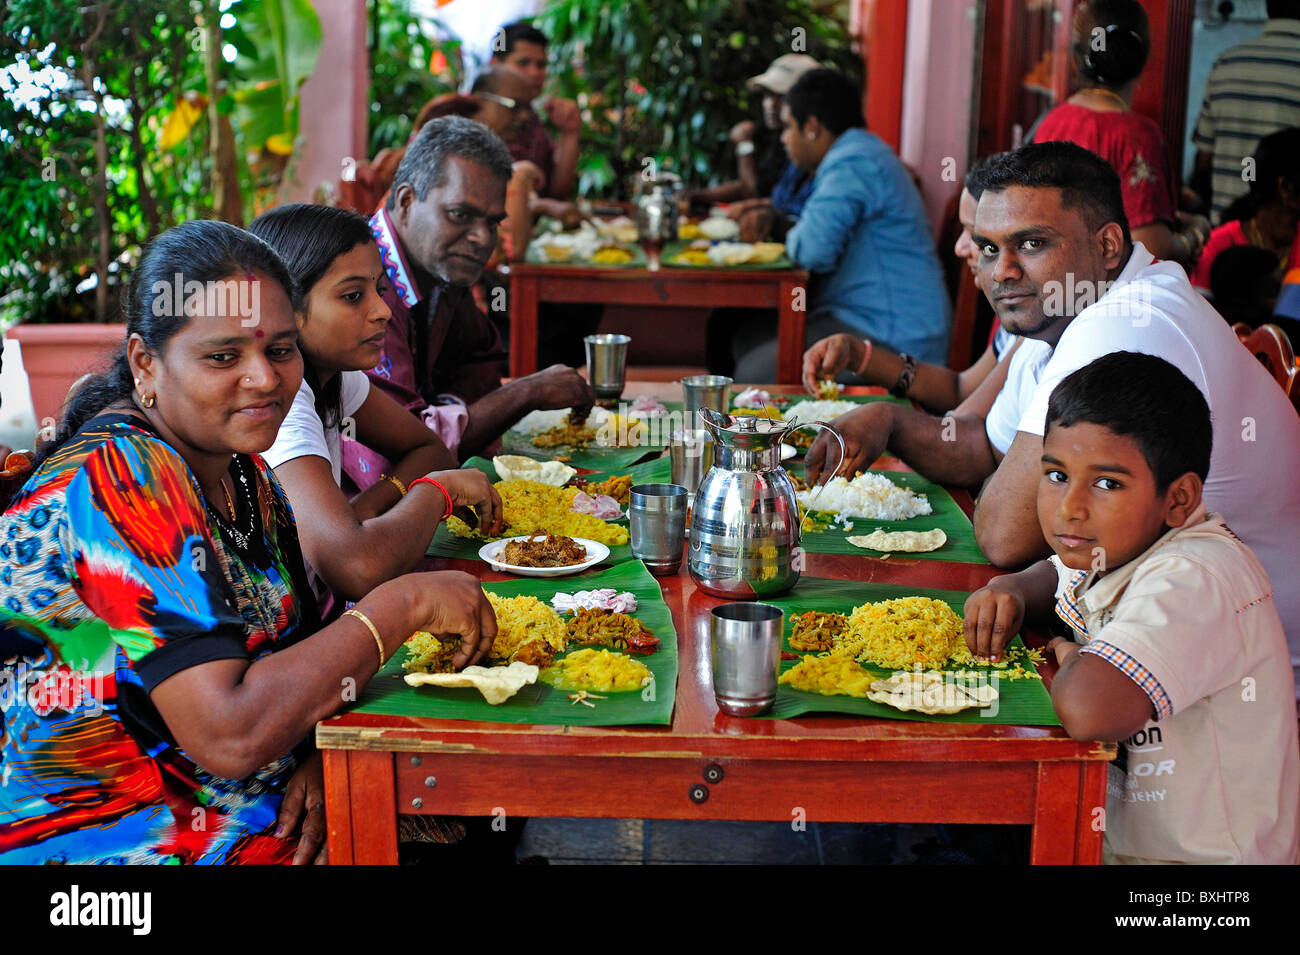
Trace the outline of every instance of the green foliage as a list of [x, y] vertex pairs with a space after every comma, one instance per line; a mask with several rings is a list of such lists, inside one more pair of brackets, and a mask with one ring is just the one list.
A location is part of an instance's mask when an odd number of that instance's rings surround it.
[[577, 99], [584, 106], [583, 155], [579, 165], [579, 191], [584, 195], [616, 193], [626, 197], [628, 177], [640, 171], [645, 157], [678, 172], [688, 183], [713, 183], [734, 177], [734, 160], [727, 137], [732, 125], [746, 118], [761, 122], [761, 95], [747, 89], [744, 81], [765, 71], [772, 60], [787, 52], [804, 52], [861, 80], [861, 62], [851, 48], [845, 25], [807, 0], [625, 0], [617, 5], [600, 0], [551, 0], [535, 22], [551, 39], [552, 81], [559, 95]]
[[[150, 237], [182, 221], [212, 216], [210, 141], [203, 15], [217, 16], [215, 0], [89, 0], [85, 3], [11, 0], [0, 8], [0, 71], [0, 115], [0, 205], [9, 215], [8, 227], [0, 232], [0, 326], [22, 321], [114, 320], [118, 277], [129, 269]], [[222, 38], [239, 52], [235, 65], [222, 61], [221, 75], [229, 90], [217, 107], [234, 119], [242, 180], [250, 185], [274, 188], [283, 170], [283, 151], [278, 164], [248, 163], [248, 156], [290, 148], [297, 133], [297, 89], [315, 65], [321, 39], [319, 22], [309, 0], [239, 0], [227, 11], [238, 19]], [[108, 313], [95, 316], [93, 295], [76, 295], [75, 286], [94, 275], [101, 251], [95, 201], [97, 195], [96, 116], [103, 116], [107, 153], [105, 167], [110, 232]], [[183, 99], [193, 103], [174, 146], [162, 149], [163, 130]], [[244, 196], [247, 211], [262, 197], [249, 188]]]
[[[370, 27], [368, 39], [371, 67], [371, 84], [369, 126], [369, 156], [373, 157], [382, 149], [404, 146], [412, 131], [414, 120], [422, 106], [432, 98], [456, 90], [460, 79], [460, 41], [433, 41], [421, 30], [423, 20], [411, 13], [408, 0], [370, 0]], [[446, 70], [438, 75], [430, 72], [431, 63], [436, 53], [441, 53], [447, 64]]]

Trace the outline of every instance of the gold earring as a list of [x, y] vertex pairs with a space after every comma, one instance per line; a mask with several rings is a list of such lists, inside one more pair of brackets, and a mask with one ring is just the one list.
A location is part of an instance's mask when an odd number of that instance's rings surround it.
[[156, 400], [155, 395], [152, 394], [143, 396], [141, 402], [144, 408], [149, 409], [155, 406]]

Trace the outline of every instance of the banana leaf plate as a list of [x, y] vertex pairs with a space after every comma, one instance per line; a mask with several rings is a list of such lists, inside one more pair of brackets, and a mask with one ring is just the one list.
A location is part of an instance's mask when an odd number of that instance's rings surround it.
[[[989, 683], [999, 692], [999, 698], [991, 707], [963, 711], [955, 714], [932, 715], [903, 711], [873, 701], [841, 695], [831, 696], [802, 691], [781, 683], [774, 706], [762, 717], [781, 719], [794, 717], [811, 712], [835, 712], [867, 717], [951, 723], [1059, 726], [1048, 692], [1039, 678], [1006, 679], [999, 675], [999, 667], [965, 667], [990, 672]], [[960, 616], [968, 593], [919, 587], [863, 583], [803, 577], [789, 595], [765, 601], [785, 610], [782, 650], [792, 652], [789, 643], [793, 615], [809, 611], [847, 613], [861, 603], [915, 596], [929, 597], [947, 602]], [[865, 669], [884, 678], [895, 672], [872, 664], [864, 664]], [[1018, 634], [1009, 646], [1013, 649], [1024, 649], [1023, 640]], [[782, 673], [797, 664], [798, 660], [782, 660]], [[1026, 660], [1023, 668], [1032, 671], [1034, 666]], [[962, 669], [954, 665], [945, 669]]]
[[[849, 554], [857, 556], [884, 557], [884, 553], [858, 547], [848, 542], [848, 536], [867, 535], [877, 529], [894, 531], [943, 529], [947, 537], [945, 544], [937, 550], [923, 553], [901, 552], [897, 555], [903, 559], [921, 559], [983, 564], [989, 563], [976, 542], [970, 520], [948, 491], [914, 472], [878, 471], [871, 472], [880, 474], [896, 484], [926, 496], [932, 508], [931, 514], [900, 521], [879, 521], [856, 517], [852, 518], [852, 530], [846, 530], [842, 524], [830, 523], [835, 515], [817, 512], [814, 500], [813, 519], [819, 529], [802, 531], [801, 544], [806, 552], [817, 554]], [[801, 462], [788, 468], [803, 477], [804, 468]]]
[[[484, 542], [478, 538], [461, 538], [451, 533], [444, 524], [440, 524], [427, 551], [427, 556], [479, 560], [478, 552]], [[581, 475], [594, 482], [603, 480], [613, 475], [631, 474], [634, 484], [649, 483], [667, 483], [670, 478], [670, 460], [664, 456], [631, 467]], [[610, 555], [600, 566], [609, 566], [634, 560], [629, 544], [609, 545]], [[480, 457], [472, 457], [466, 461], [464, 466], [475, 468], [484, 472], [494, 484], [499, 478], [490, 460]], [[620, 523], [626, 526], [626, 517], [610, 523]]]
[[611, 569], [558, 580], [516, 580], [484, 584], [484, 590], [503, 596], [531, 595], [547, 604], [555, 593], [609, 587], [634, 593], [639, 604], [634, 616], [643, 622], [661, 642], [655, 654], [635, 657], [649, 667], [655, 678], [649, 686], [636, 690], [608, 694], [592, 708], [572, 702], [566, 693], [539, 680], [500, 705], [489, 705], [475, 688], [411, 687], [404, 683], [402, 665], [408, 654], [403, 647], [363, 689], [352, 712], [416, 717], [510, 723], [601, 726], [646, 724], [667, 725], [671, 722], [678, 666], [677, 638], [669, 608], [655, 579], [640, 561], [625, 563]]

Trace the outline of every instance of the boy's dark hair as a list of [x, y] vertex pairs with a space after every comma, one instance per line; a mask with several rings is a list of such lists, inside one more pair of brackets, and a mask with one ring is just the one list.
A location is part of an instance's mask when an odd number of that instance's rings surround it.
[[785, 95], [785, 102], [797, 124], [802, 128], [810, 116], [816, 116], [824, 127], [837, 136], [849, 128], [865, 127], [861, 93], [857, 85], [845, 75], [837, 71], [823, 68], [810, 71], [802, 75]]
[[549, 43], [548, 37], [540, 30], [527, 21], [517, 21], [502, 27], [493, 39], [492, 54], [492, 60], [503, 60], [513, 52], [518, 43], [523, 42], [532, 43], [540, 46], [544, 49], [548, 47]]
[[428, 122], [410, 143], [394, 175], [387, 203], [387, 210], [395, 211], [397, 190], [401, 185], [410, 183], [417, 201], [422, 202], [427, 198], [429, 190], [444, 185], [447, 177], [446, 167], [449, 159], [455, 156], [477, 163], [485, 167], [504, 183], [511, 179], [513, 161], [505, 144], [488, 127], [461, 116], [446, 116]]
[[997, 193], [1013, 186], [1060, 189], [1063, 208], [1081, 208], [1089, 228], [1095, 232], [1111, 221], [1121, 226], [1125, 243], [1131, 243], [1129, 225], [1124, 210], [1120, 181], [1114, 169], [1105, 159], [1074, 143], [1063, 141], [1049, 141], [1030, 144], [1013, 151], [1001, 153], [987, 158], [968, 174], [974, 182], [967, 185], [973, 195], [989, 191]]
[[1191, 471], [1205, 481], [1209, 471], [1213, 439], [1210, 410], [1202, 393], [1177, 367], [1159, 357], [1120, 350], [1104, 356], [1065, 377], [1054, 389], [1049, 400], [1044, 436], [1055, 426], [1069, 427], [1084, 422], [1102, 426], [1135, 440], [1155, 479], [1157, 493], [1162, 494], [1174, 480]]

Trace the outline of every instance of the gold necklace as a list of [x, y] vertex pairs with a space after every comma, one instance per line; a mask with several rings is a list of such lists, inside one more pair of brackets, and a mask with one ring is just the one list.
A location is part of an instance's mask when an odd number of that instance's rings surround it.
[[232, 524], [236, 519], [236, 514], [235, 505], [231, 493], [226, 484], [224, 475], [220, 480], [220, 484], [226, 501], [230, 517]]
[[1120, 105], [1123, 110], [1128, 110], [1129, 105], [1123, 97], [1113, 91], [1102, 88], [1085, 88], [1078, 91], [1080, 93], [1098, 95], [1112, 99]]

